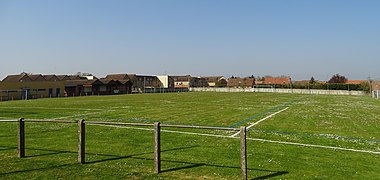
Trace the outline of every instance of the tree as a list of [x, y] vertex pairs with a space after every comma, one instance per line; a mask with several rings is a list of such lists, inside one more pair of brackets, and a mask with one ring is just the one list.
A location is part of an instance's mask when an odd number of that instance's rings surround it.
[[314, 84], [315, 82], [315, 80], [313, 76], [312, 76], [309, 82], [310, 84]]
[[328, 82], [329, 83], [343, 83], [347, 82], [347, 78], [344, 76], [337, 74], [336, 74], [332, 76]]

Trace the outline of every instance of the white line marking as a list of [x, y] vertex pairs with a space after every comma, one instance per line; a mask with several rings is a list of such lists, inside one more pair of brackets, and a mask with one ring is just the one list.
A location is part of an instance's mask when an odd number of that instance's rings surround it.
[[[247, 140], [257, 141], [273, 143], [280, 144], [293, 145], [305, 147], [310, 147], [328, 149], [338, 150], [345, 151], [357, 152], [375, 154], [379, 154], [380, 156], [380, 152], [375, 151], [363, 150], [346, 148], [329, 146], [318, 145], [310, 144], [297, 143], [293, 142], [279, 141], [270, 140], [254, 138], [247, 138]], [[215, 137], [226, 138], [239, 139], [239, 137], [235, 137], [219, 135], [207, 134], [200, 133], [184, 132], [180, 131], [164, 130], [160, 130], [163, 132], [175, 133], [180, 134], [184, 134], [195, 135], [204, 136]], [[123, 126], [107, 125], [90, 124], [90, 125], [103, 126], [113, 127], [120, 128], [133, 129], [150, 131], [154, 131], [154, 129], [143, 128], [127, 127]]]
[[[166, 132], [182, 134], [197, 135], [207, 136], [214, 137], [228, 138], [229, 136], [218, 135], [208, 134], [197, 133], [189, 132], [176, 131], [168, 130], [161, 130], [162, 132]], [[144, 130], [149, 131], [154, 131], [154, 129], [146, 128], [140, 128], [124, 126], [112, 125], [93, 124], [88, 124], [91, 125], [101, 126], [110, 127], [122, 128], [129, 129]]]
[[[251, 125], [246, 128], [247, 131], [252, 127], [258, 124], [263, 121], [272, 117], [275, 115], [280, 113], [288, 109], [290, 107], [287, 107], [270, 115], [256, 122], [251, 124]], [[235, 137], [241, 133], [239, 132], [236, 133], [232, 135], [231, 136], [231, 137]]]
[[270, 140], [254, 138], [247, 138], [247, 140], [251, 140], [258, 141], [274, 143], [290, 145], [294, 145], [308, 147], [322, 148], [329, 149], [339, 150], [346, 151], [359, 152], [375, 154], [380, 154], [380, 152], [375, 151], [363, 150], [354, 149], [338, 147], [330, 146], [317, 145], [311, 144], [307, 144], [291, 142], [279, 141]]
[[[85, 116], [98, 114], [110, 112], [117, 111], [115, 110], [105, 110], [96, 112], [80, 113], [82, 114], [78, 113], [74, 114], [76, 115], [66, 116], [55, 118], [54, 119], [60, 120], [64, 119], [68, 119], [77, 117], [81, 117]], [[47, 119], [52, 119], [50, 118], [44, 118]]]

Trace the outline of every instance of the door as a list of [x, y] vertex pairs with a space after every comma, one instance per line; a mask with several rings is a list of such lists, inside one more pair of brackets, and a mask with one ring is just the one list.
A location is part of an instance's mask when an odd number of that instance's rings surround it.
[[22, 89], [21, 94], [21, 99], [27, 100], [29, 95], [28, 94], [28, 89]]
[[52, 88], [49, 88], [49, 96], [51, 99], [53, 90]]
[[56, 97], [60, 97], [60, 88], [56, 88]]

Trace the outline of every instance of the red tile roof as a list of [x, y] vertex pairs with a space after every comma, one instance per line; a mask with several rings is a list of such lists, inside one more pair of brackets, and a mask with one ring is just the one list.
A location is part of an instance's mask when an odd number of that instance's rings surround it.
[[347, 79], [346, 84], [355, 84], [368, 83], [368, 80], [348, 80]]
[[290, 84], [291, 80], [290, 82], [290, 78], [285, 77], [283, 78], [278, 78], [266, 77], [264, 81], [264, 84]]

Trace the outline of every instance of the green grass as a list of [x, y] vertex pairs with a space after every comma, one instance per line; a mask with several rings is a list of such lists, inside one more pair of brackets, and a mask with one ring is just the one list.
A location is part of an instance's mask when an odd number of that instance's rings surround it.
[[[380, 101], [368, 97], [261, 93], [171, 93], [169, 94], [146, 94], [84, 97], [0, 102], [0, 119], [16, 119], [22, 117], [26, 119], [53, 119], [125, 122], [137, 122], [152, 123], [156, 121], [166, 124], [202, 125], [226, 127], [237, 126], [247, 126], [285, 107], [289, 109], [253, 127], [248, 133], [248, 138], [259, 138], [271, 140], [311, 144], [374, 151], [380, 152]], [[30, 123], [26, 122], [26, 158], [22, 159], [17, 158], [17, 123], [0, 123], [0, 179], [50, 179], [54, 178], [87, 179], [240, 179], [239, 139], [211, 137], [162, 132], [162, 173], [158, 175], [153, 173], [153, 131], [88, 125], [86, 135], [86, 164], [77, 164], [77, 124]], [[300, 179], [379, 179], [380, 155], [366, 153], [307, 147], [256, 141], [247, 141], [249, 178]], [[175, 129], [169, 130], [197, 132], [211, 134], [230, 135], [234, 132]]]

